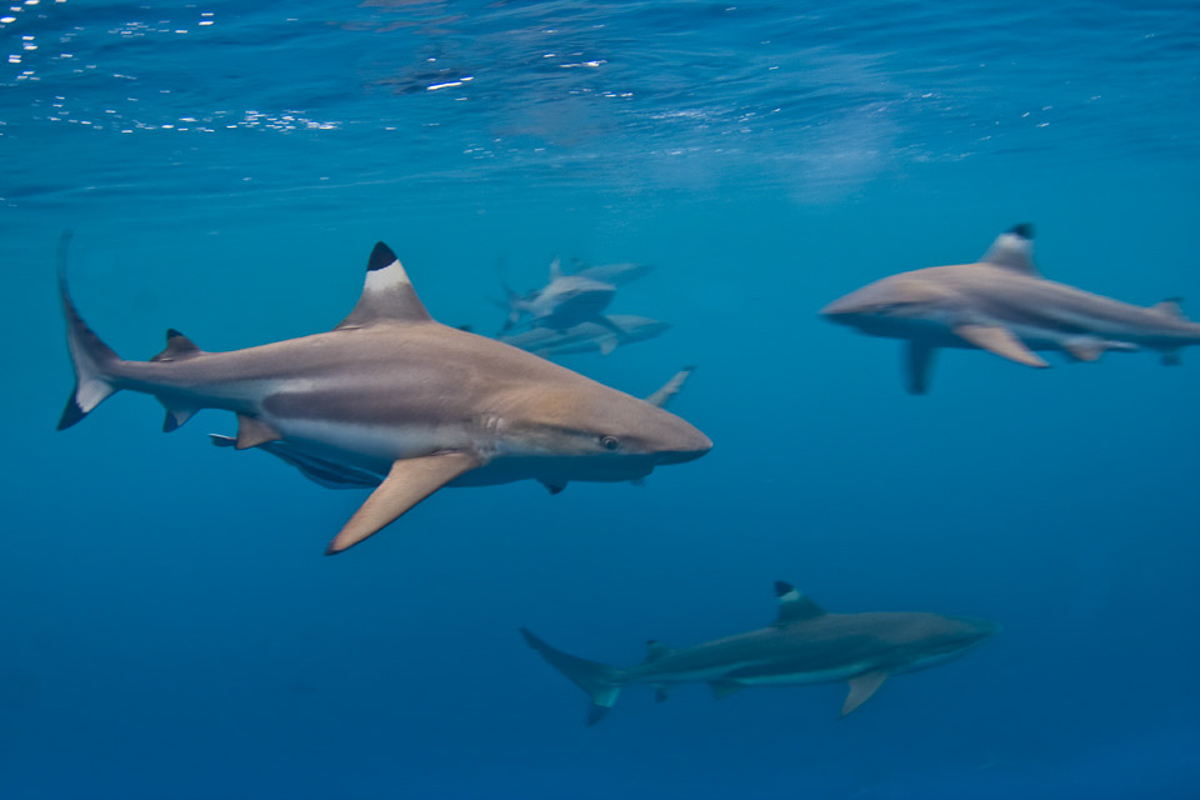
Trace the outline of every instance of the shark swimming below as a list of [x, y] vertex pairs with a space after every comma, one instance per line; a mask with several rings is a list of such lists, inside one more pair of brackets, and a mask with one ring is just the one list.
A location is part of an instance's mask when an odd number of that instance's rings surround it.
[[670, 328], [672, 324], [634, 315], [614, 315], [607, 315], [607, 325], [594, 322], [582, 322], [560, 333], [546, 328], [538, 328], [518, 334], [500, 337], [500, 341], [545, 357], [594, 352], [607, 355], [620, 346], [648, 340], [656, 337]]
[[646, 659], [635, 667], [620, 669], [567, 654], [550, 646], [525, 628], [520, 629], [529, 646], [590, 696], [588, 725], [597, 723], [612, 708], [623, 686], [642, 683], [656, 687], [656, 699], [662, 702], [679, 683], [709, 683], [717, 700], [748, 687], [777, 687], [846, 681], [850, 687], [840, 715], [847, 715], [872, 696], [888, 676], [937, 666], [963, 654], [996, 633], [996, 624], [984, 620], [914, 612], [829, 613], [785, 582], [775, 583], [779, 615], [771, 626], [687, 648], [671, 649], [656, 641], [649, 641]]
[[526, 315], [531, 326], [535, 328], [546, 328], [561, 333], [577, 325], [589, 321], [608, 325], [602, 313], [612, 301], [616, 290], [616, 285], [583, 275], [563, 273], [559, 259], [555, 259], [551, 265], [549, 282], [543, 288], [522, 296], [505, 285], [509, 314], [501, 330], [506, 331], [516, 327]]
[[933, 267], [893, 275], [870, 284], [829, 304], [820, 313], [826, 318], [870, 335], [907, 340], [907, 388], [911, 394], [924, 394], [928, 390], [934, 353], [940, 348], [982, 349], [1026, 366], [1043, 368], [1049, 365], [1035, 351], [1059, 350], [1076, 361], [1095, 361], [1106, 351], [1131, 351], [1143, 348], [1160, 351], [1165, 364], [1178, 364], [1180, 348], [1200, 342], [1200, 325], [1184, 318], [1177, 301], [1168, 300], [1149, 307], [1135, 306], [1042, 278], [1032, 259], [1032, 225], [1022, 224], [999, 236], [978, 263]]
[[571, 481], [638, 481], [658, 466], [692, 461], [710, 450], [712, 441], [690, 424], [660, 407], [679, 387], [678, 376], [645, 402], [516, 348], [434, 321], [421, 303], [403, 266], [387, 246], [378, 242], [369, 258], [363, 292], [351, 313], [331, 331], [229, 352], [205, 352], [176, 330], [168, 331], [166, 349], [148, 361], [123, 360], [83, 322], [66, 288], [64, 236], [59, 253], [59, 286], [77, 383], [57, 427], [72, 427], [110, 395], [125, 388], [155, 396], [166, 409], [165, 432], [177, 429], [202, 408], [224, 409], [237, 415], [236, 449], [271, 446], [312, 478], [360, 476], [359, 485], [380, 484], [329, 544], [327, 554], [340, 552], [377, 532], [443, 486], [480, 486], [534, 478], [557, 492]]

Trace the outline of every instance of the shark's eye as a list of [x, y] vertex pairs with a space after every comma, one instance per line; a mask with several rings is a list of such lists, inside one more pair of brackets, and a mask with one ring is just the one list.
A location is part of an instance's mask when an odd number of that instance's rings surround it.
[[609, 435], [600, 436], [599, 442], [606, 450], [613, 451], [617, 450], [621, 444], [616, 437]]

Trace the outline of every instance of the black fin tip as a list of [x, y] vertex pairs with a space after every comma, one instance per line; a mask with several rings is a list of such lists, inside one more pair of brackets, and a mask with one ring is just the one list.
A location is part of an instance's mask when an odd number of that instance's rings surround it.
[[387, 245], [382, 242], [377, 242], [373, 249], [368, 262], [367, 271], [369, 272], [378, 270], [386, 267], [398, 260], [394, 253]]

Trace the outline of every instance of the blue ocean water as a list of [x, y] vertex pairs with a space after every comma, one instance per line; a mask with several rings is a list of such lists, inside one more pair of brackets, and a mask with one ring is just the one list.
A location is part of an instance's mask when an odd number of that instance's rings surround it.
[[[0, 131], [5, 388], [5, 553], [0, 568], [0, 796], [7, 798], [685, 798], [1193, 798], [1200, 790], [1198, 657], [1197, 358], [1169, 370], [1145, 353], [1037, 372], [974, 351], [945, 354], [927, 398], [903, 393], [896, 343], [856, 336], [816, 317], [825, 302], [893, 271], [976, 259], [999, 232], [1022, 220], [1037, 223], [1037, 259], [1048, 277], [1138, 304], [1200, 293], [1194, 242], [1200, 194], [1200, 9], [1183, 2], [918, 3], [870, 0], [834, 4], [364, 1], [150, 3], [23, 0], [0, 16]], [[57, 235], [72, 228], [71, 285], [85, 317], [120, 354], [147, 359], [174, 326], [208, 350], [231, 349], [330, 329], [353, 306], [370, 246], [382, 238], [399, 254], [437, 319], [498, 330], [496, 260], [521, 289], [541, 284], [552, 257], [654, 263], [653, 274], [620, 290], [612, 309], [674, 322], [660, 339], [561, 363], [632, 394], [647, 395], [685, 363], [699, 368], [673, 408], [716, 442], [705, 459], [658, 470], [645, 485], [574, 484], [554, 498], [534, 482], [440, 492], [387, 531], [336, 559], [320, 552], [364, 495], [323, 490], [264, 455], [214, 449], [205, 434], [233, 432], [230, 415], [208, 411], [167, 437], [153, 399], [124, 392], [67, 433], [52, 430], [73, 382], [53, 280]], [[583, 727], [585, 697], [522, 643], [521, 624], [572, 653], [623, 666], [641, 660], [646, 638], [685, 646], [770, 622], [774, 579], [791, 580], [832, 611], [916, 610], [992, 618], [1003, 632], [957, 663], [892, 679], [852, 717], [837, 719], [845, 685], [748, 691], [717, 703], [695, 685], [656, 705], [648, 688], [628, 689], [603, 725]]]

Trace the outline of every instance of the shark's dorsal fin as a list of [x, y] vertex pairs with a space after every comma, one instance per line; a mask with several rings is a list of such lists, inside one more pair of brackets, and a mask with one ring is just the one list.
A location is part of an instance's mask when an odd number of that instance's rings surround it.
[[843, 718], [860, 706], [875, 693], [887, 677], [887, 673], [881, 670], [877, 670], [853, 677], [848, 681], [849, 689], [841, 714]]
[[782, 581], [775, 581], [775, 591], [778, 601], [778, 614], [775, 624], [782, 625], [811, 619], [824, 615], [825, 610], [809, 598], [798, 591], [792, 585]]
[[953, 328], [954, 333], [974, 346], [1015, 362], [1032, 367], [1042, 368], [1049, 367], [1048, 363], [1029, 348], [1008, 328], [997, 325], [963, 324]]
[[403, 266], [390, 248], [382, 242], [377, 242], [370, 256], [363, 291], [351, 314], [338, 325], [335, 330], [355, 329], [383, 323], [405, 323], [426, 322], [432, 319], [417, 295]]
[[362, 541], [397, 519], [421, 501], [462, 474], [481, 465], [481, 460], [473, 454], [451, 451], [395, 461], [384, 481], [367, 499], [327, 547], [326, 555], [336, 554]]
[[674, 651], [669, 647], [656, 640], [649, 640], [647, 643], [647, 651], [643, 664], [651, 663], [659, 660], [671, 654]]
[[1172, 297], [1164, 300], [1151, 306], [1150, 310], [1178, 321], [1187, 321], [1187, 317], [1182, 310], [1182, 304], [1183, 298], [1179, 297]]
[[200, 355], [204, 352], [188, 338], [175, 329], [168, 329], [166, 333], [166, 348], [149, 360], [155, 362], [176, 361]]
[[982, 263], [1005, 268], [1031, 276], [1040, 277], [1040, 273], [1034, 263], [1032, 255], [1033, 226], [1028, 223], [1022, 223], [1015, 226], [1009, 231], [1000, 235], [980, 260]]

